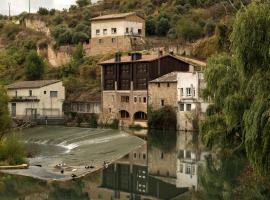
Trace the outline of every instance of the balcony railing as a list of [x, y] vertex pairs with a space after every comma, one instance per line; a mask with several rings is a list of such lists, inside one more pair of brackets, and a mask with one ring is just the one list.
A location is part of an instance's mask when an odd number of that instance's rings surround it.
[[10, 101], [13, 102], [38, 102], [41, 100], [36, 97], [38, 96], [14, 96], [10, 98]]

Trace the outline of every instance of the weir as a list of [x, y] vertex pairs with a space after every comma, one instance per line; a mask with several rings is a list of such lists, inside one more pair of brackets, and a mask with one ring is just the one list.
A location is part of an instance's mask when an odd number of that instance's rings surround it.
[[[58, 180], [60, 181], [72, 179], [72, 174], [81, 177], [104, 167], [104, 162], [111, 163], [119, 159], [127, 154], [134, 149], [146, 143], [145, 141], [139, 138], [118, 130], [100, 129], [73, 128], [63, 127], [35, 127], [37, 128], [26, 129], [21, 133], [21, 137], [28, 151], [32, 156], [29, 160], [30, 165], [29, 169], [17, 170], [2, 170], [2, 172], [7, 173], [33, 177], [44, 180]], [[90, 165], [94, 165], [94, 169], [87, 169], [84, 167]], [[64, 170], [63, 174], [60, 170]]]

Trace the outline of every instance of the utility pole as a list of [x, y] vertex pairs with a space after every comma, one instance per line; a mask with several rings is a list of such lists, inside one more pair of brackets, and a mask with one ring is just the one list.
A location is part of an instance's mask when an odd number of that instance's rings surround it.
[[31, 12], [31, 0], [29, 0], [29, 15]]
[[8, 5], [9, 9], [9, 20], [11, 17], [11, 3], [9, 1]]

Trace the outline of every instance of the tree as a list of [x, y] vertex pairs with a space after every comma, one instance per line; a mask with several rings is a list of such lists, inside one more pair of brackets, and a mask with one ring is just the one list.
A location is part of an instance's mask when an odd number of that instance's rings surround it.
[[58, 15], [53, 18], [53, 23], [54, 25], [58, 25], [63, 23], [64, 19], [61, 15]]
[[32, 50], [32, 52], [31, 50], [26, 58], [25, 65], [24, 63], [25, 69], [25, 74], [27, 79], [30, 80], [38, 80], [43, 78], [45, 68], [45, 64], [43, 60], [39, 57], [36, 51]]
[[46, 8], [40, 7], [38, 11], [37, 12], [38, 14], [43, 15], [49, 15], [50, 11]]
[[72, 37], [72, 42], [73, 44], [84, 43], [89, 41], [89, 37], [86, 33], [82, 32], [75, 32]]
[[177, 22], [176, 29], [176, 33], [177, 37], [186, 41], [192, 41], [201, 37], [202, 35], [203, 30], [201, 26], [192, 20], [188, 18], [182, 18]]
[[76, 3], [79, 7], [84, 7], [91, 4], [91, 1], [89, 0], [77, 0]]
[[9, 101], [6, 90], [4, 88], [1, 84], [0, 86], [0, 139], [8, 132], [11, 127], [11, 120], [9, 115], [8, 106], [8, 101]]
[[156, 24], [155, 26], [156, 22], [155, 20], [152, 16], [148, 16], [150, 17], [147, 17], [146, 22], [146, 34], [149, 35], [155, 35], [156, 31]]
[[169, 20], [167, 18], [161, 17], [157, 22], [156, 31], [157, 35], [162, 36], [166, 36], [170, 28]]

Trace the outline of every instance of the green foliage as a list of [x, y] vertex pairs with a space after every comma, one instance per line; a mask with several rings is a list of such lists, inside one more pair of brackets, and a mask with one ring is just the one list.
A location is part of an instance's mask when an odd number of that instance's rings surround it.
[[152, 110], [150, 109], [148, 113], [148, 126], [150, 129], [163, 130], [175, 130], [176, 128], [176, 122], [177, 122], [176, 118], [176, 114], [173, 108], [168, 106], [165, 106], [158, 110]]
[[84, 7], [91, 4], [91, 1], [89, 0], [77, 0], [76, 3], [79, 7]]
[[0, 85], [0, 141], [4, 134], [5, 134], [10, 130], [11, 126], [11, 120], [9, 115], [8, 106], [9, 99], [7, 95], [7, 93], [3, 86]]
[[38, 80], [43, 78], [45, 69], [45, 64], [43, 60], [39, 57], [36, 51], [32, 50], [33, 51], [30, 51], [26, 58], [25, 65], [24, 63], [25, 69], [25, 74], [27, 79], [30, 80]]
[[13, 165], [17, 165], [24, 164], [25, 162], [25, 153], [24, 148], [21, 142], [20, 143], [18, 137], [14, 134], [12, 134], [10, 135], [3, 139], [5, 140], [0, 141], [0, 162], [4, 163], [2, 164]]
[[164, 17], [162, 17], [158, 19], [156, 26], [156, 34], [160, 36], [166, 36], [168, 32], [168, 31], [170, 28], [170, 24], [168, 19]]
[[53, 18], [53, 23], [54, 25], [58, 25], [63, 23], [64, 19], [61, 15], [58, 15]]
[[86, 33], [82, 32], [77, 32], [73, 34], [72, 39], [72, 43], [76, 44], [80, 43], [84, 43], [89, 41], [89, 37]]
[[201, 26], [192, 20], [187, 18], [181, 18], [178, 22], [177, 20], [176, 30], [176, 34], [178, 38], [188, 41], [193, 41], [201, 37], [202, 35], [203, 30]]
[[38, 11], [37, 12], [38, 14], [43, 15], [49, 15], [50, 13], [50, 11], [46, 8], [40, 7]]
[[155, 19], [151, 16], [150, 16], [146, 18], [146, 34], [149, 35], [155, 35], [156, 31], [156, 23]]

